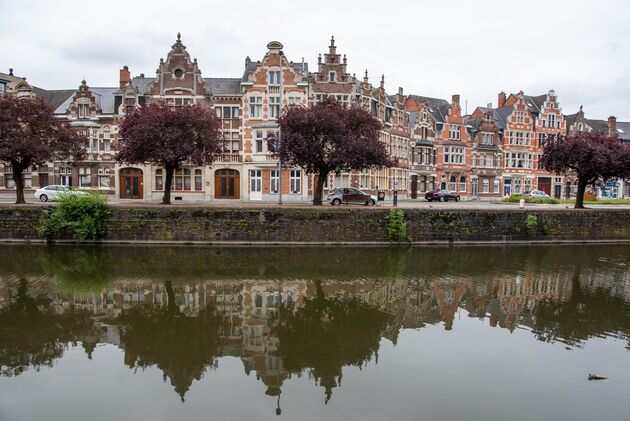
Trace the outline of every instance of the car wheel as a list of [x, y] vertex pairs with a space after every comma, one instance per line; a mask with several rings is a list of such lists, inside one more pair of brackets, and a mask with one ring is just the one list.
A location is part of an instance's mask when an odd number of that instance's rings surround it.
[[460, 197], [458, 195], [456, 198], [456, 202], [459, 202], [460, 201]]
[[427, 199], [428, 202], [432, 202], [434, 200], [430, 199]]
[[45, 194], [41, 194], [39, 198], [41, 202], [47, 202], [48, 200], [48, 196]]
[[341, 200], [337, 198], [333, 200], [332, 203], [333, 206], [340, 206], [341, 204]]
[[368, 203], [369, 206], [375, 206], [376, 204], [376, 203], [372, 198]]
[[442, 202], [447, 201], [444, 199], [446, 198], [442, 196], [442, 197], [439, 198], [439, 201]]

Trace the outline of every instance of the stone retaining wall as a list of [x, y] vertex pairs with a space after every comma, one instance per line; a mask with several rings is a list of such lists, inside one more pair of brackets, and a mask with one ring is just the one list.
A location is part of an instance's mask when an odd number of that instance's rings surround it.
[[[111, 207], [112, 214], [107, 224], [106, 242], [170, 242], [303, 243], [386, 243], [389, 209], [367, 208], [253, 208]], [[413, 243], [461, 242], [570, 241], [630, 241], [630, 210], [604, 209], [575, 211], [571, 209], [440, 210], [430, 209], [403, 209], [409, 234]], [[38, 222], [46, 208], [29, 206], [0, 206], [0, 241], [46, 241], [37, 232]], [[71, 240], [71, 236], [62, 236], [51, 240]]]

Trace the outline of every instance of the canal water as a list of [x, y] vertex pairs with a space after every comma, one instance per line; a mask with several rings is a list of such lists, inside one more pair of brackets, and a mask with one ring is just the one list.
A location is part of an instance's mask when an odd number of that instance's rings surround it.
[[[385, 249], [381, 248], [279, 248], [0, 246], [0, 420], [273, 420], [604, 420], [630, 420], [630, 247], [621, 245], [563, 246]], [[588, 381], [589, 372], [608, 379]]]

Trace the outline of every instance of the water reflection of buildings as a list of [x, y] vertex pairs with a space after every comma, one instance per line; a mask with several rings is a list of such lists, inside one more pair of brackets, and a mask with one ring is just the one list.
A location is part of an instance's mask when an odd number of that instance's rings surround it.
[[[29, 282], [29, 294], [46, 298], [51, 312], [60, 315], [73, 311], [89, 312], [94, 322], [92, 330], [75, 339], [82, 342], [89, 356], [99, 343], [113, 344], [124, 350], [126, 364], [132, 366], [139, 357], [129, 349], [126, 339], [129, 327], [121, 321], [127, 312], [140, 308], [155, 312], [176, 311], [178, 317], [196, 318], [210, 310], [216, 317], [216, 324], [211, 325], [219, 339], [217, 349], [210, 353], [200, 366], [211, 367], [221, 356], [237, 356], [241, 358], [246, 374], [254, 373], [266, 387], [266, 394], [279, 398], [284, 381], [296, 373], [286, 369], [280, 350], [281, 345], [276, 328], [286, 311], [297, 312], [318, 294], [314, 282], [303, 280], [266, 280], [210, 281], [171, 284], [149, 280], [115, 281], [99, 292], [58, 292], [50, 280], [38, 279]], [[504, 274], [485, 279], [449, 276], [425, 276], [420, 279], [337, 281], [323, 281], [321, 285], [324, 295], [345, 302], [355, 300], [389, 316], [387, 324], [377, 334], [396, 343], [400, 330], [408, 328], [418, 329], [426, 325], [442, 322], [446, 331], [454, 328], [457, 311], [461, 308], [467, 310], [470, 316], [488, 320], [489, 325], [513, 330], [518, 324], [532, 326], [536, 323], [538, 305], [543, 302], [563, 303], [570, 299], [577, 281], [582, 288], [607, 288], [608, 293], [630, 304], [630, 273], [625, 269], [612, 267], [608, 270], [586, 270], [580, 273], [568, 271]], [[182, 395], [203, 374], [204, 368], [176, 374], [172, 368], [161, 368]], [[17, 286], [17, 279], [0, 280], [0, 309], [9, 306]], [[321, 377], [320, 382], [329, 399], [332, 388], [337, 385], [334, 379]], [[195, 332], [185, 332], [194, 337]]]

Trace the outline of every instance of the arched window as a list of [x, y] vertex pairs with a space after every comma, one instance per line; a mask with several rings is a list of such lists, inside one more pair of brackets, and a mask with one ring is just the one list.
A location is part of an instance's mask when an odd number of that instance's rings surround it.
[[466, 192], [466, 178], [465, 176], [461, 176], [460, 179], [460, 192]]
[[449, 191], [456, 191], [456, 184], [457, 180], [455, 176], [451, 176], [450, 179], [449, 187]]

